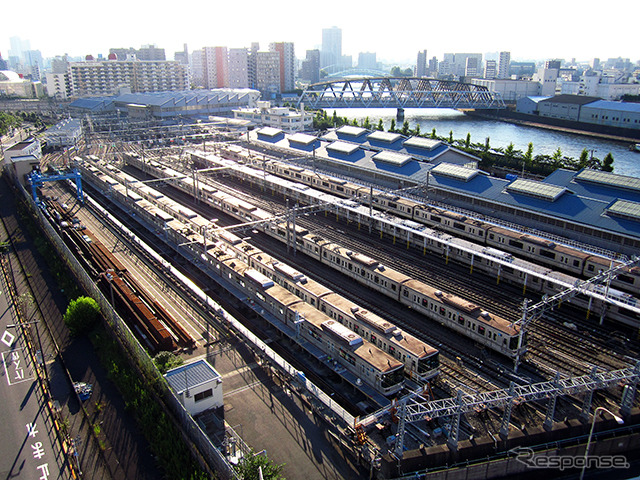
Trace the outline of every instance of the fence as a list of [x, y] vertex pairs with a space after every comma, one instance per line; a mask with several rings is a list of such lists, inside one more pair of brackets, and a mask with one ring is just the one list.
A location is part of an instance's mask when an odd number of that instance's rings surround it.
[[30, 206], [45, 235], [55, 248], [57, 252], [73, 273], [82, 289], [98, 303], [105, 321], [110, 328], [106, 330], [111, 333], [127, 352], [143, 374], [150, 379], [155, 380], [168, 407], [178, 421], [183, 434], [197, 450], [197, 456], [203, 459], [207, 467], [216, 471], [219, 476], [225, 479], [238, 479], [237, 475], [222, 453], [214, 446], [206, 434], [198, 425], [175, 395], [164, 378], [157, 369], [152, 359], [136, 338], [123, 320], [113, 308], [102, 292], [80, 264], [38, 207], [34, 203], [27, 191], [21, 188], [25, 200]]

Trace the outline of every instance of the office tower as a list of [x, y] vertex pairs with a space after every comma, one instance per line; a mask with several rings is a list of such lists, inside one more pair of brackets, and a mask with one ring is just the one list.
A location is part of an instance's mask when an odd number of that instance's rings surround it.
[[510, 52], [502, 51], [499, 55], [498, 71], [497, 78], [504, 79], [509, 78], [510, 74], [509, 75], [510, 69]]
[[186, 43], [185, 43], [182, 51], [176, 52], [174, 54], [174, 60], [184, 65], [189, 65], [189, 58], [188, 47]]
[[306, 59], [302, 63], [301, 73], [300, 78], [311, 83], [315, 83], [319, 82], [320, 74], [320, 50], [316, 49], [312, 50], [306, 50]]
[[166, 60], [165, 54], [165, 50], [163, 48], [159, 48], [154, 45], [143, 45], [137, 52], [137, 58], [140, 60], [146, 60], [161, 61]]
[[250, 49], [248, 53], [248, 80], [249, 88], [257, 89], [256, 84], [257, 53], [260, 49], [259, 42], [252, 42]]
[[424, 77], [428, 76], [427, 71], [427, 50], [423, 50], [418, 52], [416, 65], [415, 72], [415, 77]]
[[376, 70], [377, 68], [377, 64], [376, 53], [366, 52], [360, 52], [358, 58], [358, 65], [357, 65], [359, 69], [363, 69]]
[[485, 64], [485, 68], [484, 77], [486, 79], [495, 79], [497, 76], [497, 64], [495, 60], [487, 60]]
[[191, 73], [192, 82], [194, 86], [204, 87], [204, 66], [203, 62], [204, 57], [204, 53], [202, 49], [198, 50], [194, 50], [191, 55], [190, 61]]
[[321, 68], [336, 65], [337, 70], [341, 69], [337, 66], [341, 63], [342, 57], [342, 32], [340, 28], [334, 26], [334, 27], [322, 30]]
[[476, 57], [469, 57], [466, 58], [464, 75], [468, 77], [478, 77], [480, 70], [480, 60]]

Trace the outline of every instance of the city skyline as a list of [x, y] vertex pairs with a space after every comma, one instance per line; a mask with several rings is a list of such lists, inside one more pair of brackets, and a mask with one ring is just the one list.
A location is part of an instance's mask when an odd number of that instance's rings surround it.
[[[190, 51], [207, 46], [250, 47], [251, 42], [258, 41], [262, 50], [266, 50], [271, 42], [294, 42], [296, 58], [304, 58], [306, 49], [322, 48], [322, 29], [336, 26], [342, 30], [342, 53], [357, 59], [360, 52], [375, 52], [379, 61], [402, 64], [415, 64], [417, 52], [426, 49], [428, 58], [441, 58], [444, 53], [469, 52], [485, 54], [490, 52], [511, 51], [511, 60], [541, 60], [553, 58], [582, 61], [622, 57], [635, 62], [640, 58], [633, 28], [617, 28], [622, 12], [636, 10], [635, 3], [628, 0], [616, 1], [596, 17], [562, 2], [540, 1], [530, 11], [514, 12], [508, 11], [506, 2], [495, 0], [482, 3], [464, 0], [456, 6], [455, 15], [448, 15], [448, 11], [436, 11], [417, 3], [385, 13], [378, 9], [366, 9], [353, 4], [340, 5], [339, 12], [331, 9], [320, 10], [312, 15], [300, 11], [299, 4], [288, 0], [280, 2], [275, 6], [251, 0], [244, 2], [242, 12], [233, 4], [217, 4], [207, 15], [207, 3], [196, 2], [183, 11], [150, 10], [147, 5], [116, 0], [110, 3], [108, 9], [72, 0], [66, 3], [64, 9], [56, 9], [23, 22], [4, 23], [4, 37], [0, 39], [0, 51], [4, 60], [9, 59], [10, 37], [16, 36], [30, 40], [32, 49], [41, 51], [44, 58], [67, 54], [74, 56], [108, 54], [109, 48], [130, 47], [153, 44], [165, 49], [168, 60], [187, 43]], [[2, 7], [3, 18], [24, 18], [26, 12], [14, 2]], [[40, 11], [51, 10], [49, 4], [36, 0], [33, 8]], [[531, 33], [522, 36], [522, 21], [527, 23]]]

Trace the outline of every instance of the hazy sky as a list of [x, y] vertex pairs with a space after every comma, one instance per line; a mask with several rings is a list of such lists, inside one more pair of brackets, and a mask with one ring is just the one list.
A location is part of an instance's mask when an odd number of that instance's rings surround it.
[[528, 2], [493, 0], [462, 0], [441, 2], [408, 0], [392, 2], [382, 0], [326, 2], [245, 0], [241, 1], [209, 0], [176, 1], [114, 0], [103, 2], [68, 0], [59, 3], [41, 0], [27, 2], [5, 1], [0, 8], [0, 51], [6, 60], [10, 48], [9, 37], [16, 36], [30, 40], [32, 49], [39, 49], [45, 57], [67, 53], [72, 56], [107, 54], [110, 47], [139, 47], [144, 44], [154, 44], [165, 49], [169, 60], [185, 41], [191, 50], [207, 46], [248, 47], [252, 41], [259, 41], [261, 49], [266, 50], [271, 41], [291, 41], [295, 43], [296, 57], [303, 58], [306, 50], [321, 47], [321, 29], [336, 26], [343, 31], [343, 54], [353, 55], [355, 64], [359, 52], [376, 52], [378, 60], [414, 63], [418, 50], [427, 49], [428, 56], [441, 59], [444, 52], [485, 53], [510, 50], [512, 60], [561, 58], [583, 60], [621, 56], [635, 61], [640, 59], [637, 22], [640, 6], [638, 0], [613, 0], [605, 4], [551, 0]]

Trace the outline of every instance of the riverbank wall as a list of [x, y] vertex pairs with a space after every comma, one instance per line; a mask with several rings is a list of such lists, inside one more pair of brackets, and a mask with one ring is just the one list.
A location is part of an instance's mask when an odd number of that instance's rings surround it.
[[520, 113], [509, 109], [501, 110], [476, 110], [464, 111], [465, 114], [475, 117], [501, 121], [522, 125], [580, 135], [632, 144], [640, 142], [640, 129], [632, 129], [599, 125], [553, 118], [543, 117], [536, 115]]

